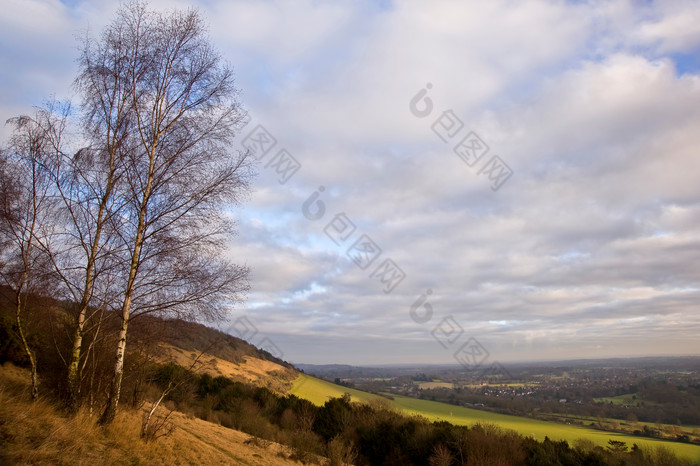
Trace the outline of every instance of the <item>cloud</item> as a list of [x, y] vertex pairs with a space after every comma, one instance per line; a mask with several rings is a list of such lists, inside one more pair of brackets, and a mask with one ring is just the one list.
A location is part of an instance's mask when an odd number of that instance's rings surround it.
[[653, 46], [660, 54], [691, 52], [700, 45], [700, 6], [696, 4], [691, 4], [675, 1], [658, 3], [661, 11], [654, 17], [642, 22], [637, 30], [632, 33], [632, 38], [643, 44]]
[[[196, 5], [209, 23], [212, 40], [235, 71], [242, 98], [253, 119], [240, 138], [260, 123], [277, 139], [277, 146], [261, 159], [251, 201], [236, 211], [239, 235], [231, 246], [230, 257], [252, 267], [252, 287], [247, 303], [233, 317], [246, 315], [288, 358], [298, 362], [453, 362], [454, 347], [447, 350], [430, 334], [450, 317], [464, 330], [455, 345], [475, 336], [497, 360], [564, 357], [694, 353], [700, 327], [694, 308], [700, 283], [700, 202], [699, 167], [700, 75], [678, 57], [698, 54], [697, 6], [681, 2], [520, 2], [389, 2], [250, 2], [207, 1]], [[63, 4], [37, 1], [11, 4], [3, 24], [10, 28], [1, 36], [14, 50], [3, 52], [3, 68], [16, 70], [2, 75], [2, 116], [12, 116], [22, 104], [38, 103], [50, 92], [67, 92], [75, 70], [73, 32], [106, 22], [116, 7], [115, 2]], [[455, 143], [472, 130], [490, 147], [483, 160], [471, 168], [454, 153]], [[365, 233], [383, 250], [378, 260], [364, 270], [353, 263], [347, 249]], [[284, 147], [302, 166], [290, 180], [282, 184], [269, 161]], [[388, 257], [407, 275], [389, 295], [373, 272]], [[497, 192], [482, 165], [497, 154], [515, 173]], [[350, 238], [340, 246], [325, 234], [329, 223], [341, 212], [356, 226]], [[447, 109], [464, 125], [453, 139], [443, 143], [432, 126]], [[428, 84], [433, 111], [423, 119], [409, 111], [409, 101]], [[433, 317], [420, 324], [410, 317], [410, 308], [429, 288]], [[301, 206], [318, 188], [326, 213], [315, 221], [304, 216]], [[31, 10], [33, 23], [20, 19]]]

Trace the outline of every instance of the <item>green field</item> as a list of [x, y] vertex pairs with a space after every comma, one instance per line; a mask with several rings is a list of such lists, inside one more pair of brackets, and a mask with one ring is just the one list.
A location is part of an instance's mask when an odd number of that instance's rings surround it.
[[627, 394], [611, 397], [607, 397], [595, 398], [594, 401], [599, 402], [609, 403], [611, 402], [616, 405], [636, 406], [641, 403], [647, 406], [656, 406], [659, 404], [652, 401], [648, 401], [643, 399], [638, 396], [635, 399], [636, 394]]
[[298, 378], [295, 380], [289, 393], [308, 400], [317, 405], [321, 406], [331, 398], [335, 398], [342, 397], [344, 393], [350, 393], [352, 401], [368, 402], [374, 399], [386, 399], [381, 396], [341, 386], [313, 377], [301, 373]]
[[454, 383], [446, 382], [435, 381], [429, 382], [422, 381], [420, 382], [414, 382], [419, 388], [423, 389], [446, 388], [450, 389], [454, 387]]
[[588, 439], [601, 446], [605, 446], [610, 439], [627, 442], [630, 447], [634, 442], [641, 446], [653, 447], [663, 444], [680, 455], [694, 459], [700, 459], [700, 446], [659, 440], [601, 431], [583, 427], [567, 425], [514, 416], [505, 415], [450, 405], [442, 403], [399, 396], [394, 396], [393, 405], [400, 407], [405, 413], [422, 415], [430, 420], [445, 420], [456, 425], [469, 425], [479, 422], [496, 424], [504, 428], [514, 430], [525, 436], [530, 436], [542, 441], [546, 435], [551, 439], [566, 440], [570, 443], [579, 438]]
[[539, 384], [536, 382], [525, 383], [517, 382], [501, 383], [493, 382], [485, 385], [483, 384], [461, 384], [462, 387], [471, 388], [480, 388], [485, 386], [492, 387], [515, 387], [520, 388], [535, 387]]
[[[394, 399], [390, 404], [409, 415], [420, 415], [432, 421], [444, 420], [457, 425], [471, 425], [477, 423], [492, 423], [506, 429], [512, 429], [524, 436], [529, 436], [541, 441], [547, 436], [554, 440], [567, 440], [571, 445], [575, 439], [583, 438], [588, 439], [599, 445], [604, 446], [612, 439], [625, 442], [631, 447], [633, 443], [647, 447], [666, 446], [680, 456], [700, 461], [700, 446], [601, 431], [584, 427], [568, 425], [494, 413], [436, 402], [400, 396], [392, 395]], [[330, 398], [339, 397], [349, 392], [353, 401], [367, 402], [385, 397], [347, 388], [303, 374], [295, 381], [290, 393], [320, 405]]]
[[634, 406], [643, 401], [644, 400], [638, 399], [634, 399], [632, 394], [625, 394], [627, 395], [622, 395], [611, 397], [607, 397], [595, 398], [594, 401], [599, 402], [609, 403], [611, 402], [616, 405], [627, 405]]

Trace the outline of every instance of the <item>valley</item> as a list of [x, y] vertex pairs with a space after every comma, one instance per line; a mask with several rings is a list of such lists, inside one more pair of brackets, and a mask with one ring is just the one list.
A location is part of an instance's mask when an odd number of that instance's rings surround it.
[[[410, 416], [415, 415], [423, 417], [431, 421], [446, 421], [452, 424], [469, 426], [479, 423], [494, 424], [501, 428], [514, 430], [521, 435], [542, 441], [546, 437], [555, 440], [565, 440], [571, 444], [583, 439], [603, 447], [611, 440], [625, 442], [630, 448], [633, 444], [649, 447], [664, 446], [679, 455], [693, 460], [700, 459], [700, 445], [695, 445], [656, 439], [648, 439], [637, 436], [560, 423], [507, 415], [433, 401], [386, 393], [383, 396], [345, 387], [301, 373], [295, 381], [290, 393], [309, 400], [319, 405], [330, 399], [349, 393], [353, 401], [364, 402], [372, 402], [389, 406], [402, 413]], [[694, 426], [683, 426], [691, 430]]]

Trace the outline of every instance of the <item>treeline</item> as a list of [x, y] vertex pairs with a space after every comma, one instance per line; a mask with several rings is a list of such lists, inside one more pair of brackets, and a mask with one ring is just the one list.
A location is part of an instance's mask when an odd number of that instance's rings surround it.
[[349, 463], [361, 465], [409, 465], [413, 464], [454, 465], [474, 464], [485, 465], [613, 465], [692, 464], [674, 456], [670, 450], [663, 448], [651, 451], [613, 441], [605, 449], [586, 441], [579, 441], [572, 447], [566, 441], [536, 440], [491, 425], [455, 426], [447, 422], [429, 422], [423, 418], [405, 416], [392, 409], [388, 403], [377, 402], [365, 404], [351, 402], [349, 395], [329, 400], [321, 407], [292, 395], [281, 396], [267, 389], [208, 375], [196, 375], [175, 364], [155, 366], [150, 380], [161, 389], [178, 385], [167, 397], [172, 407], [212, 422], [249, 433], [263, 446], [267, 440], [291, 446], [295, 458], [304, 462], [316, 462], [320, 456], [326, 456], [335, 465]]
[[[237, 102], [232, 72], [209, 43], [205, 25], [195, 10], [155, 12], [138, 0], [123, 4], [115, 17], [98, 38], [83, 36], [74, 86], [80, 105], [51, 101], [31, 114], [10, 119], [13, 135], [0, 150], [0, 284], [5, 286], [6, 306], [11, 307], [11, 322], [3, 322], [16, 338], [16, 348], [6, 349], [21, 352], [31, 371], [32, 397], [38, 398], [41, 378], [61, 377], [63, 382], [49, 385], [59, 388], [67, 412], [75, 413], [84, 402], [102, 406], [101, 424], [109, 424], [114, 418], [122, 392], [132, 321], [146, 315], [202, 320], [223, 318], [228, 306], [241, 300], [248, 288], [247, 269], [226, 259], [227, 244], [234, 232], [228, 210], [247, 193], [250, 173], [247, 153], [231, 154], [230, 146], [246, 115]], [[51, 296], [61, 303], [57, 306], [29, 302], [37, 296]], [[99, 385], [106, 378], [95, 373], [110, 359], [108, 384]], [[31, 340], [38, 333], [50, 336], [48, 341]], [[35, 330], [48, 322], [52, 324], [46, 333]]]

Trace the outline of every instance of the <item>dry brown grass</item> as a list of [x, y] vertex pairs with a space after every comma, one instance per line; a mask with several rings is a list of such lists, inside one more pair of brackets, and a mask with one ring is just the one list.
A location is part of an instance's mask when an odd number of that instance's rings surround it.
[[[200, 359], [201, 367], [197, 367], [197, 372], [205, 372], [214, 377], [223, 376], [239, 381], [267, 387], [279, 393], [285, 393], [291, 388], [292, 382], [297, 376], [296, 372], [292, 369], [286, 368], [279, 364], [252, 356], [243, 356], [241, 362], [235, 363], [213, 356], [204, 354]], [[194, 351], [190, 351], [165, 343], [159, 343], [157, 360], [161, 362], [173, 362], [183, 367], [190, 367], [199, 354]]]
[[42, 399], [35, 403], [31, 403], [28, 392], [28, 374], [23, 370], [8, 364], [0, 368], [0, 464], [54, 464], [58, 465], [129, 464], [220, 464], [281, 465], [298, 464], [288, 459], [290, 452], [288, 448], [272, 443], [265, 448], [245, 443], [252, 436], [176, 412], [170, 417], [176, 429], [171, 435], [146, 444], [140, 437], [141, 412], [122, 409], [113, 424], [106, 430], [95, 425], [96, 416], [83, 411], [72, 417], [66, 416], [49, 401]]

